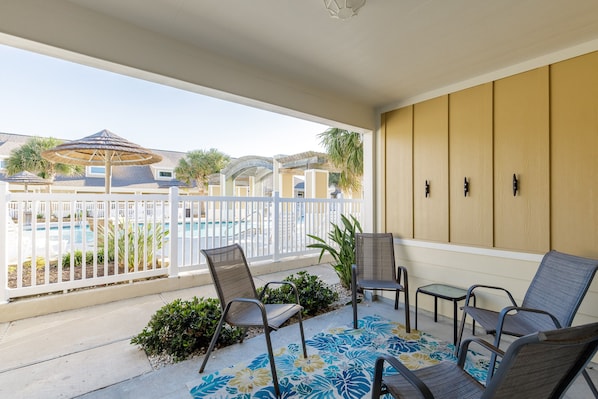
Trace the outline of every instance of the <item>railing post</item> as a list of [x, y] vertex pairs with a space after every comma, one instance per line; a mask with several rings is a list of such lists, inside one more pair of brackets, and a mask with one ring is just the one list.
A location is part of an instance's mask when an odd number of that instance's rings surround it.
[[273, 261], [278, 261], [280, 258], [280, 221], [281, 223], [280, 216], [280, 201], [279, 192], [274, 192], [273, 198], [274, 208], [273, 222], [274, 248]]
[[8, 187], [8, 183], [4, 182], [0, 182], [0, 208], [5, 210], [0, 212], [0, 280], [0, 303], [5, 303], [9, 301], [9, 296], [7, 284], [8, 282], [8, 257], [7, 248], [8, 222], [9, 212], [7, 199], [9, 194]]
[[178, 212], [180, 199], [179, 194], [178, 187], [171, 187], [169, 190], [170, 218], [169, 225], [170, 230], [169, 234], [170, 238], [169, 245], [169, 255], [170, 259], [169, 266], [169, 277], [176, 277], [179, 273], [178, 250]]

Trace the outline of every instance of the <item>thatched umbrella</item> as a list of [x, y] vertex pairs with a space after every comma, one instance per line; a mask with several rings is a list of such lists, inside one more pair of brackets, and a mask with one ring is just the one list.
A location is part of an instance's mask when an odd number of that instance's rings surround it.
[[162, 157], [107, 130], [103, 130], [95, 134], [81, 139], [68, 142], [59, 145], [54, 148], [42, 152], [42, 157], [50, 161], [57, 163], [91, 166], [105, 166], [105, 192], [110, 194], [111, 182], [111, 172], [112, 166], [143, 165], [151, 164], [162, 161]]
[[19, 184], [23, 184], [26, 192], [28, 191], [28, 185], [47, 185], [51, 184], [51, 181], [45, 179], [28, 171], [22, 171], [6, 177], [3, 180], [10, 183]]

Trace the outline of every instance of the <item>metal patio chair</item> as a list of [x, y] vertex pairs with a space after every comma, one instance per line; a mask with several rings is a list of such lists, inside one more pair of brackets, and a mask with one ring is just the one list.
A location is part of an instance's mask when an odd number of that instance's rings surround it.
[[353, 320], [354, 328], [357, 328], [357, 290], [361, 289], [374, 290], [386, 290], [395, 291], [395, 309], [398, 309], [399, 293], [403, 290], [405, 298], [405, 330], [410, 333], [410, 320], [408, 282], [408, 276], [407, 269], [403, 266], [395, 267], [394, 246], [392, 233], [355, 233], [355, 263], [352, 267], [352, 281], [351, 285], [352, 291]]
[[[585, 258], [554, 251], [550, 251], [544, 256], [520, 306], [516, 302], [510, 292], [504, 288], [484, 285], [474, 285], [469, 288], [466, 299], [457, 342], [461, 341], [465, 325], [466, 316], [469, 315], [485, 329], [487, 333], [495, 335], [494, 346], [499, 347], [502, 334], [520, 337], [534, 332], [571, 326], [575, 315], [591, 283], [598, 268], [598, 260]], [[470, 305], [471, 294], [481, 289], [498, 290], [506, 293], [511, 305], [506, 307], [499, 312]], [[585, 370], [584, 375], [595, 395], [598, 395], [595, 388]], [[489, 379], [493, 373], [495, 356], [492, 356], [489, 374]]]
[[[598, 348], [598, 322], [586, 325], [533, 333], [517, 339], [505, 353], [496, 347], [477, 337], [464, 340], [460, 348], [457, 364], [446, 360], [433, 366], [412, 371], [408, 369], [397, 359], [388, 355], [379, 356], [376, 361], [374, 379], [372, 387], [372, 399], [389, 392], [394, 398], [455, 399], [491, 398], [496, 399], [541, 399], [560, 398], [591, 360]], [[502, 358], [498, 370], [485, 387], [464, 370], [464, 366], [469, 346], [474, 341]], [[401, 374], [383, 375], [385, 362]]]
[[222, 311], [222, 315], [207, 352], [205, 355], [199, 372], [202, 373], [215, 346], [222, 327], [225, 322], [232, 326], [244, 328], [256, 327], [264, 329], [275, 393], [279, 398], [280, 392], [270, 335], [270, 330], [276, 330], [289, 319], [295, 315], [298, 315], [302, 347], [304, 356], [307, 357], [307, 353], [301, 313], [303, 309], [299, 302], [299, 296], [296, 286], [291, 282], [286, 281], [278, 282], [269, 282], [263, 287], [262, 296], [270, 284], [287, 284], [293, 288], [297, 302], [293, 304], [264, 304], [258, 294], [242, 248], [239, 244], [233, 244], [225, 247], [201, 250], [207, 261], [212, 278], [219, 298]]

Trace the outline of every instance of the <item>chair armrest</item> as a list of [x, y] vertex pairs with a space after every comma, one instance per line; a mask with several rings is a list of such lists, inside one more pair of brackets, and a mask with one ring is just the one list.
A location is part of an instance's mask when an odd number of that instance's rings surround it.
[[291, 286], [295, 295], [297, 304], [300, 304], [300, 301], [297, 287], [296, 286], [293, 282], [287, 281], [269, 281], [271, 282], [267, 282], [263, 288], [262, 292], [260, 294], [259, 299], [261, 300], [267, 289], [270, 284], [284, 285], [288, 285]]
[[471, 337], [462, 341], [462, 342], [459, 348], [457, 364], [463, 370], [466, 359], [470, 344], [475, 343], [483, 347], [487, 350], [499, 356], [504, 357], [505, 352], [488, 342], [478, 337]]
[[503, 291], [508, 297], [512, 305], [513, 306], [517, 306], [517, 304], [512, 295], [508, 290], [502, 287], [486, 285], [479, 284], [475, 284], [475, 285], [470, 286], [467, 292], [467, 293], [465, 301], [465, 306], [469, 306], [469, 302], [471, 295], [475, 292], [473, 291], [479, 288], [480, 288], [492, 290], [496, 290]]
[[[397, 277], [399, 284], [402, 284], [404, 288], [405, 293], [408, 294], [408, 272], [406, 267], [404, 266], [397, 266]], [[402, 277], [403, 283], [401, 283], [401, 275]]]
[[261, 313], [263, 326], [266, 328], [269, 326], [267, 314], [265, 306], [260, 300], [253, 298], [248, 298], [238, 297], [232, 299], [228, 302], [224, 311], [223, 312], [223, 318], [227, 314], [231, 306], [235, 302], [239, 302], [250, 303], [255, 304], [259, 308]]
[[252, 303], [259, 307], [262, 313], [263, 319], [267, 320], [265, 307], [263, 303], [259, 300], [254, 298], [248, 298], [239, 297], [231, 299], [226, 306], [225, 311], [227, 314], [231, 305], [235, 302], [239, 302]]
[[381, 355], [376, 360], [373, 387], [372, 398], [377, 398], [381, 395], [382, 381], [382, 376], [384, 369], [384, 362], [386, 361], [408, 381], [413, 386], [420, 391], [424, 399], [435, 399], [432, 393], [425, 383], [420, 379], [410, 370], [402, 364], [399, 360], [392, 356], [388, 355]]
[[241, 302], [252, 303], [257, 305], [261, 307], [264, 307], [264, 305], [260, 300], [252, 298], [237, 297], [232, 299], [227, 303], [227, 307], [230, 307], [230, 303], [231, 304], [235, 302]]
[[553, 315], [549, 312], [544, 310], [532, 308], [528, 308], [515, 306], [510, 306], [502, 309], [499, 314], [498, 318], [497, 331], [502, 331], [502, 325], [503, 327], [505, 317], [511, 312], [515, 311], [520, 312], [527, 312], [541, 314], [548, 316], [551, 318], [554, 324], [557, 329], [562, 327], [558, 319]]

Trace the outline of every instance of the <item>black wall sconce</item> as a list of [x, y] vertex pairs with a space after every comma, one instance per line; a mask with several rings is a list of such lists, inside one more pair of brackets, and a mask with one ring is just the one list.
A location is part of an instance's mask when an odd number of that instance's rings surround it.
[[430, 196], [430, 182], [427, 180], [425, 180], [425, 196], [426, 198]]
[[519, 181], [517, 178], [516, 174], [513, 174], [513, 183], [512, 181], [513, 187], [513, 196], [516, 196], [518, 191], [519, 191]]
[[469, 180], [468, 182], [467, 177], [464, 177], [464, 195], [466, 198], [469, 192]]

